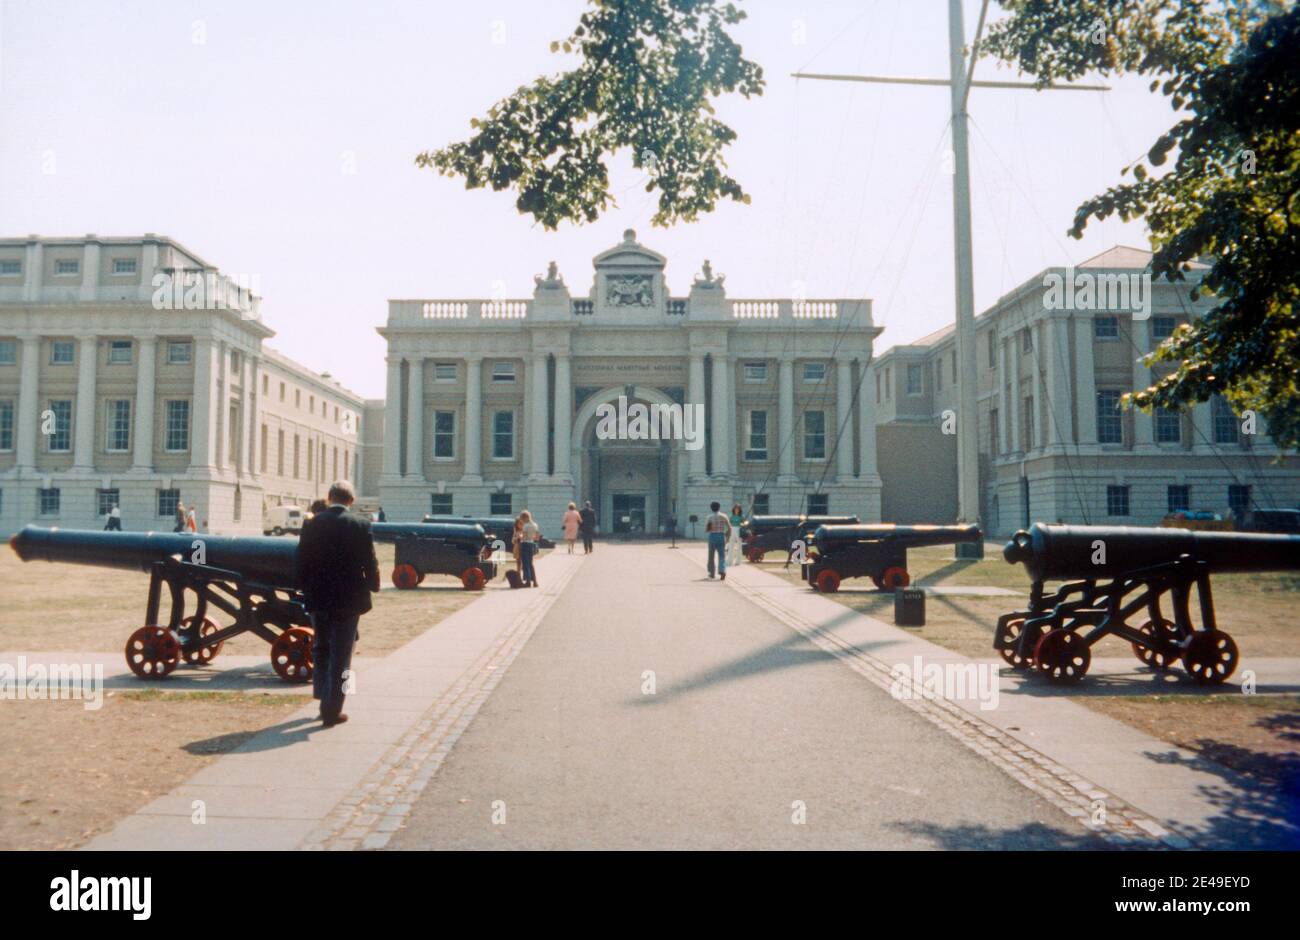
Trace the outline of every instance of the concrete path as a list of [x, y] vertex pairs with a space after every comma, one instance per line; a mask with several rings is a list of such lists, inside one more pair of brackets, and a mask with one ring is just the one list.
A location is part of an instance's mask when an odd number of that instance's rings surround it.
[[644, 545], [601, 545], [553, 608], [412, 807], [409, 818], [388, 844], [402, 849], [499, 848], [979, 848], [1100, 847], [1105, 844], [1051, 802], [1021, 786], [978, 753], [844, 667], [816, 645], [723, 583], [707, 581], [690, 548]]

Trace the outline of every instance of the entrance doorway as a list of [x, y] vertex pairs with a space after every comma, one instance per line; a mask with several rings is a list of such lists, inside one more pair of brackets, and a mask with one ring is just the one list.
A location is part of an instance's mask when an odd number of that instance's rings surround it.
[[646, 528], [646, 497], [641, 494], [624, 494], [612, 493], [613, 529], [614, 534], [627, 533], [644, 533]]

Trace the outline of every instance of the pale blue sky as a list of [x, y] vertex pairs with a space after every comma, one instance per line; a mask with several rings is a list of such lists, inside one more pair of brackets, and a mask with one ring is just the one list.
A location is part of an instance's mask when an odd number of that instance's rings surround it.
[[[950, 175], [945, 175], [947, 89], [794, 81], [795, 70], [946, 77], [945, 0], [749, 0], [738, 38], [769, 81], [762, 98], [723, 101], [719, 112], [740, 134], [729, 153], [730, 168], [754, 199], [668, 231], [650, 228], [653, 203], [624, 155], [612, 174], [621, 206], [595, 224], [546, 232], [515, 212], [512, 194], [476, 191], [413, 165], [415, 153], [467, 136], [468, 121], [518, 86], [565, 65], [548, 44], [567, 35], [585, 5], [579, 0], [487, 0], [483, 2], [243, 2], [239, 0], [1, 0], [0, 5], [0, 234], [167, 234], [226, 271], [258, 275], [274, 346], [370, 397], [384, 393], [384, 344], [373, 328], [384, 322], [388, 297], [488, 297], [500, 281], [509, 297], [529, 297], [535, 275], [553, 258], [576, 297], [591, 287], [590, 259], [634, 227], [643, 243], [667, 256], [669, 288], [682, 295], [707, 256], [734, 297], [789, 297], [802, 281], [807, 297], [871, 297], [884, 332], [879, 350], [918, 338], [953, 319]], [[1081, 243], [1064, 236], [1078, 202], [1108, 186], [1172, 121], [1165, 99], [1148, 94], [1143, 80], [1125, 80], [1110, 93], [973, 90], [972, 141], [977, 311], [1046, 266], [1078, 262], [1116, 243], [1147, 245], [1141, 224], [1097, 225]], [[967, 0], [967, 35], [972, 35], [979, 3]], [[998, 68], [985, 60], [976, 76], [990, 78]], [[41, 172], [50, 152], [57, 172]]]

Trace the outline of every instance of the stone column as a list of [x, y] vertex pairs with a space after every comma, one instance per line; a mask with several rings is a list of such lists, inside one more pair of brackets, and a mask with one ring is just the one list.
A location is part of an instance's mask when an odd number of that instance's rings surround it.
[[1192, 435], [1191, 446], [1205, 448], [1214, 445], [1212, 399], [1205, 402], [1195, 404], [1192, 409]]
[[1069, 375], [1069, 342], [1068, 321], [1062, 317], [1052, 317], [1045, 322], [1044, 334], [1048, 347], [1045, 352], [1049, 414], [1048, 442], [1058, 447], [1073, 440]]
[[793, 359], [784, 357], [779, 360], [779, 404], [778, 433], [769, 443], [769, 447], [774, 443], [779, 449], [778, 483], [793, 483], [797, 481], [794, 472], [794, 456], [798, 443], [793, 433], [795, 428], [793, 381]]
[[1009, 432], [1011, 417], [1007, 391], [1008, 380], [1006, 346], [1005, 336], [998, 331], [997, 335], [997, 394], [1000, 428], [997, 429], [997, 438], [993, 456], [995, 460], [1009, 449]]
[[712, 411], [714, 425], [712, 434], [713, 450], [713, 471], [715, 476], [730, 476], [733, 471], [733, 455], [729, 452], [731, 437], [730, 426], [733, 422], [734, 404], [730, 389], [730, 358], [725, 354], [713, 354]]
[[22, 351], [17, 426], [17, 437], [15, 445], [15, 462], [19, 470], [34, 471], [37, 446], [39, 403], [39, 361], [41, 341], [39, 336], [25, 336], [22, 340]]
[[[702, 406], [705, 402], [705, 379], [704, 358], [702, 354], [692, 353], [689, 357], [689, 383], [687, 407]], [[688, 479], [701, 480], [706, 474], [706, 450], [702, 447], [688, 451], [689, 469]]]
[[[855, 431], [852, 421], [853, 391], [850, 359], [837, 359], [834, 364], [836, 379], [836, 403], [834, 425], [827, 430], [835, 435], [837, 482], [842, 483], [850, 482], [853, 475], [854, 465], [853, 443]], [[864, 386], [861, 396], [866, 398], [868, 389]]]
[[1017, 330], [1010, 334], [1011, 380], [1008, 446], [1011, 454], [1022, 454], [1024, 450], [1024, 418], [1022, 413], [1023, 405], [1022, 370], [1021, 332]]
[[402, 419], [401, 414], [403, 405], [401, 393], [401, 357], [391, 356], [387, 357], [388, 369], [385, 405], [383, 456], [383, 475], [391, 480], [401, 476], [401, 437]]
[[95, 437], [96, 381], [98, 346], [98, 336], [86, 335], [78, 337], [78, 380], [76, 400], [73, 470], [79, 472], [91, 472], [94, 466]]
[[101, 247], [98, 241], [94, 240], [95, 236], [91, 235], [87, 237], [83, 250], [80, 298], [83, 302], [96, 301], [98, 297]]
[[407, 453], [406, 476], [418, 480], [424, 480], [424, 458], [423, 431], [425, 423], [423, 375], [423, 358], [413, 358], [408, 361], [408, 401], [406, 426], [407, 438]]
[[531, 438], [531, 474], [535, 477], [546, 477], [548, 470], [548, 397], [547, 358], [545, 354], [534, 354], [529, 367], [532, 404], [530, 411]]
[[1096, 380], [1094, 350], [1094, 324], [1091, 317], [1077, 313], [1074, 320], [1076, 348], [1075, 361], [1076, 374], [1074, 384], [1077, 403], [1077, 417], [1076, 440], [1080, 445], [1097, 443], [1097, 425]]
[[859, 408], [860, 463], [859, 472], [860, 479], [869, 483], [879, 483], [879, 477], [877, 463], [876, 410], [874, 394], [874, 369], [869, 360], [859, 359], [859, 368], [862, 374], [858, 396]]
[[1047, 399], [1045, 368], [1048, 340], [1047, 325], [1046, 321], [1040, 320], [1033, 328], [1033, 352], [1031, 356], [1033, 371], [1033, 412], [1031, 416], [1033, 432], [1033, 444], [1035, 451], [1044, 449], [1046, 442], [1044, 423], [1044, 405]]
[[[1131, 319], [1132, 340], [1135, 356], [1133, 371], [1133, 391], [1145, 390], [1151, 383], [1151, 370], [1143, 364], [1142, 359], [1150, 349], [1150, 319], [1135, 319]], [[1140, 448], [1149, 448], [1154, 446], [1153, 414], [1134, 410], [1134, 445]]]
[[568, 477], [570, 473], [571, 430], [572, 418], [572, 399], [570, 368], [570, 358], [568, 353], [559, 353], [556, 357], [555, 386], [555, 421], [554, 464], [555, 474], [560, 477]]
[[43, 284], [44, 274], [43, 251], [43, 243], [37, 240], [37, 236], [31, 236], [31, 240], [26, 244], [26, 254], [24, 266], [24, 284], [23, 299], [31, 303], [39, 300]]
[[219, 352], [217, 345], [213, 340], [203, 337], [194, 339], [194, 380], [191, 422], [191, 467], [210, 470], [213, 459], [213, 439], [216, 428], [213, 418], [214, 384], [217, 367], [216, 358]]
[[243, 393], [243, 407], [245, 439], [244, 457], [242, 472], [255, 477], [258, 473], [260, 422], [260, 360], [256, 357], [246, 354], [244, 368]]
[[482, 451], [481, 446], [482, 416], [482, 400], [481, 357], [475, 356], [466, 359], [466, 392], [464, 424], [464, 482], [476, 483], [481, 481], [481, 471]]
[[153, 464], [155, 419], [155, 397], [157, 346], [157, 337], [147, 336], [139, 339], [135, 403], [133, 453], [132, 470], [138, 472], [151, 472]]
[[222, 469], [233, 464], [234, 455], [229, 453], [230, 447], [230, 406], [232, 399], [232, 374], [230, 366], [231, 348], [227, 343], [221, 342], [219, 354], [219, 390], [216, 427], [216, 465]]

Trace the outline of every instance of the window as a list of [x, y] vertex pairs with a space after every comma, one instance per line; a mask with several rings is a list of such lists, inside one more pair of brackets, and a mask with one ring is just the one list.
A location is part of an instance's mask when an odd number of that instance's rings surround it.
[[188, 341], [169, 341], [167, 347], [167, 357], [166, 362], [169, 364], [188, 364], [192, 362], [193, 355], [192, 344]]
[[936, 360], [935, 365], [935, 387], [936, 391], [942, 391], [943, 387], [943, 371], [941, 361]]
[[434, 377], [436, 382], [455, 382], [457, 378], [457, 367], [455, 363], [444, 363], [440, 362], [434, 364]]
[[13, 400], [0, 400], [0, 452], [11, 451], [14, 447], [14, 430], [15, 404]]
[[514, 411], [500, 410], [493, 413], [493, 444], [492, 454], [494, 460], [514, 460]]
[[885, 370], [885, 400], [892, 400], [892, 366], [887, 366]]
[[1111, 485], [1106, 487], [1107, 497], [1107, 515], [1112, 516], [1129, 516], [1129, 486]]
[[97, 497], [97, 515], [102, 516], [107, 516], [113, 508], [120, 505], [120, 496], [118, 488], [111, 488], [109, 489], [97, 489], [96, 493]]
[[1167, 511], [1171, 513], [1184, 512], [1190, 508], [1190, 498], [1189, 485], [1168, 485], [1167, 490]]
[[434, 515], [451, 515], [453, 512], [453, 494], [433, 493], [431, 496], [430, 513]]
[[124, 399], [106, 401], [105, 434], [105, 450], [110, 453], [127, 451], [130, 446], [130, 429], [131, 401]]
[[1021, 329], [1021, 351], [1025, 354], [1033, 351], [1033, 341], [1031, 329], [1026, 327]]
[[803, 382], [812, 384], [824, 382], [826, 377], [826, 364], [823, 362], [805, 362], [803, 365]]
[[1228, 504], [1233, 513], [1244, 513], [1249, 511], [1252, 504], [1251, 487], [1247, 485], [1233, 484], [1228, 487]]
[[906, 372], [906, 391], [909, 396], [918, 396], [922, 394], [923, 390], [923, 372], [922, 367], [918, 364], [908, 364]]
[[506, 516], [513, 515], [512, 500], [512, 495], [508, 493], [492, 493], [490, 496], [490, 515], [498, 516]]
[[57, 259], [55, 263], [55, 274], [58, 276], [70, 276], [77, 275], [80, 270], [80, 262], [76, 259]]
[[1118, 340], [1119, 336], [1119, 331], [1118, 318], [1114, 316], [1103, 316], [1094, 318], [1094, 339], [1099, 340]]
[[180, 489], [169, 488], [156, 490], [157, 517], [174, 518], [180, 498]]
[[997, 336], [995, 331], [991, 330], [987, 335], [987, 366], [991, 369], [996, 368], [997, 362]]
[[999, 455], [1001, 451], [999, 429], [999, 413], [998, 409], [990, 409], [990, 453], [994, 456]]
[[277, 433], [277, 475], [283, 477], [285, 470], [285, 433], [283, 429], [279, 429]]
[[748, 412], [746, 445], [743, 458], [747, 461], [765, 461], [768, 455], [767, 444], [768, 429], [767, 424], [767, 412], [763, 410], [753, 410]]
[[0, 260], [0, 276], [17, 276], [22, 274], [22, 265], [21, 261], [15, 260]]
[[1154, 425], [1155, 439], [1157, 443], [1179, 443], [1181, 439], [1181, 416], [1179, 412], [1157, 407], [1154, 411]]
[[1171, 316], [1154, 316], [1151, 322], [1151, 334], [1154, 342], [1160, 342], [1172, 336], [1175, 330], [1177, 323], [1176, 317]]
[[313, 471], [314, 467], [314, 448], [309, 440], [308, 442], [306, 452], [307, 461], [306, 466], [306, 479], [310, 480], [314, 480], [315, 476]]
[[52, 400], [48, 405], [53, 418], [52, 431], [48, 436], [47, 443], [49, 453], [65, 453], [70, 450], [71, 440], [72, 400]]
[[0, 365], [15, 365], [17, 360], [16, 351], [16, 342], [13, 340], [0, 340]]
[[51, 348], [51, 364], [57, 365], [68, 364], [72, 364], [75, 357], [73, 341], [60, 340], [52, 341]]
[[294, 408], [301, 408], [301, 389], [295, 389], [294, 404]]
[[1237, 418], [1227, 400], [1221, 396], [1216, 395], [1211, 399], [1213, 440], [1215, 444], [1238, 444], [1238, 429]]
[[262, 395], [264, 396], [269, 395], [269, 375], [262, 375]]
[[828, 508], [829, 498], [827, 494], [809, 494], [807, 498], [807, 515], [828, 515]]
[[269, 430], [267, 425], [263, 423], [260, 429], [259, 468], [259, 472], [266, 473], [268, 465], [268, 455], [267, 457]]
[[958, 383], [957, 364], [957, 358], [955, 350], [951, 354], [950, 364], [951, 362], [951, 379], [954, 386]]
[[804, 459], [809, 460], [824, 460], [826, 456], [826, 441], [825, 412], [820, 410], [805, 411], [804, 418]]
[[137, 261], [133, 258], [114, 258], [112, 264], [112, 271], [113, 275], [133, 275], [137, 273]]
[[1096, 397], [1098, 444], [1122, 444], [1123, 438], [1120, 404], [1121, 391], [1112, 389], [1097, 390]]
[[492, 382], [514, 382], [516, 377], [516, 371], [514, 362], [494, 362], [492, 370]]
[[165, 410], [165, 450], [169, 452], [182, 452], [188, 450], [189, 446], [190, 404], [189, 400], [167, 400]]
[[293, 449], [292, 456], [291, 475], [293, 479], [297, 479], [299, 475], [300, 461], [300, 448], [301, 442], [300, 435], [295, 434], [293, 438]]
[[286, 395], [286, 386], [284, 382], [279, 382], [279, 401], [284, 403]]
[[108, 364], [130, 364], [132, 360], [132, 342], [129, 340], [114, 340], [109, 343], [108, 360]]
[[314, 395], [309, 395], [309, 404], [308, 409], [309, 413], [314, 413], [315, 405], [315, 400]]
[[434, 458], [451, 459], [455, 458], [455, 412], [439, 410], [434, 412], [434, 439], [433, 454]]
[[766, 515], [770, 513], [770, 495], [766, 493], [757, 493], [753, 495], [751, 513], [753, 515]]
[[1027, 451], [1033, 449], [1035, 445], [1034, 434], [1034, 413], [1035, 401], [1033, 396], [1026, 396], [1023, 401], [1022, 417], [1023, 449]]
[[241, 368], [242, 361], [240, 352], [237, 350], [232, 350], [230, 353], [230, 369], [232, 373], [239, 373]]
[[767, 362], [746, 362], [743, 366], [743, 378], [746, 383], [765, 383], [767, 380]]
[[56, 488], [40, 488], [38, 492], [39, 514], [43, 516], [55, 516], [59, 514], [60, 508], [60, 490]]
[[881, 403], [881, 376], [879, 372], [875, 372], [875, 391], [877, 404]]

